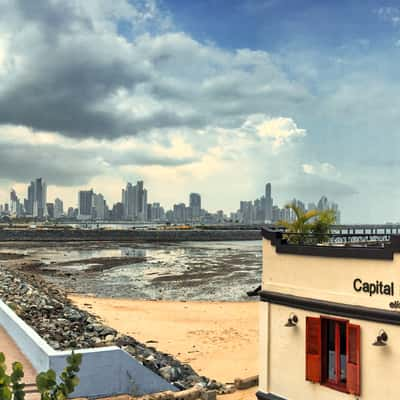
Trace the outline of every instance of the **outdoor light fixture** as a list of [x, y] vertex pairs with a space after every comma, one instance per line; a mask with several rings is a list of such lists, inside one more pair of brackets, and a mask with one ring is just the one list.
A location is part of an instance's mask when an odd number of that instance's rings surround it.
[[373, 346], [386, 346], [387, 344], [388, 336], [386, 332], [382, 329], [380, 330], [375, 342], [374, 341]]
[[292, 312], [289, 316], [287, 323], [283, 326], [288, 327], [296, 327], [296, 326], [298, 322], [298, 317], [293, 313]]

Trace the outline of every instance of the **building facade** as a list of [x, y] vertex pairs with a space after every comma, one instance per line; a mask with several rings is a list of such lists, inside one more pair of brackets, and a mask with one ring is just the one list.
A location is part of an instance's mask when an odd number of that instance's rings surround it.
[[400, 398], [398, 379], [400, 375], [400, 260], [400, 236], [392, 236], [390, 241], [371, 247], [336, 245], [303, 245], [289, 244], [280, 231], [263, 230], [263, 266], [262, 287], [260, 293], [260, 358], [259, 389], [257, 396], [259, 400], [324, 400], [357, 399], [374, 400], [379, 399], [392, 400]]
[[81, 220], [88, 220], [92, 219], [93, 209], [93, 190], [83, 190], [78, 192], [78, 219]]

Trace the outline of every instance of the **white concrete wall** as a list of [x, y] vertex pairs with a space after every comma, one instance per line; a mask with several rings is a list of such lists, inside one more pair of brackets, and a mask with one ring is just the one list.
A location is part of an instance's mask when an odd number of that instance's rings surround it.
[[0, 324], [13, 339], [24, 354], [30, 361], [34, 368], [38, 371], [46, 371], [49, 367], [49, 356], [54, 350], [29, 326], [16, 315], [4, 302], [0, 300]]
[[[378, 399], [393, 400], [399, 399], [400, 355], [400, 326], [386, 324], [356, 319], [340, 318], [349, 320], [351, 324], [360, 325], [361, 333], [360, 351], [361, 355], [361, 396], [353, 396], [327, 387], [323, 385], [309, 382], [305, 379], [305, 321], [307, 316], [320, 318], [321, 314], [300, 309], [261, 302], [260, 348], [260, 390], [292, 400], [338, 400], [353, 399], [374, 400]], [[400, 299], [400, 254], [395, 252], [393, 260], [383, 260], [308, 256], [276, 253], [276, 249], [269, 241], [263, 239], [263, 290], [308, 298], [380, 309], [395, 312], [390, 307], [390, 302]], [[384, 281], [386, 283], [394, 282], [394, 296], [382, 295], [371, 295], [361, 292], [356, 292], [353, 287], [354, 278], [359, 278], [366, 282]], [[383, 347], [372, 346], [380, 329], [384, 329], [389, 337], [387, 346]], [[296, 328], [283, 327], [291, 313], [295, 313], [300, 318]], [[331, 318], [336, 315], [322, 314]]]
[[[400, 354], [400, 327], [355, 319], [349, 319], [350, 324], [360, 325], [361, 329], [360, 346], [361, 364], [361, 396], [355, 396], [332, 389], [318, 383], [311, 383], [305, 379], [305, 328], [307, 316], [320, 318], [321, 314], [273, 304], [263, 303], [263, 307], [265, 315], [269, 314], [270, 322], [270, 334], [267, 339], [270, 347], [269, 357], [265, 354], [261, 356], [263, 367], [259, 374], [264, 374], [264, 379], [269, 381], [259, 389], [292, 400], [344, 400], [348, 399], [373, 400], [383, 399], [388, 400], [399, 400]], [[387, 332], [389, 339], [386, 347], [377, 347], [372, 345], [382, 327]], [[290, 313], [294, 312], [300, 320], [295, 328], [284, 327]], [[323, 314], [328, 317], [333, 315]]]
[[[71, 397], [98, 397], [129, 393], [140, 395], [168, 390], [177, 391], [174, 386], [141, 364], [126, 352], [115, 346], [80, 350], [75, 351], [83, 355], [81, 369], [79, 373], [80, 383]], [[5, 303], [0, 300], [0, 324], [12, 338], [37, 371], [42, 372], [51, 368], [59, 375], [66, 365], [66, 360], [71, 351], [57, 351], [53, 349], [30, 327], [15, 314]]]
[[[391, 310], [389, 303], [395, 300], [400, 300], [400, 253], [394, 253], [394, 260], [384, 260], [324, 257], [276, 253], [276, 249], [269, 240], [263, 239], [263, 290], [334, 302]], [[355, 278], [359, 278], [366, 282], [382, 281], [386, 283], [394, 282], [394, 296], [382, 295], [375, 295], [371, 296], [367, 293], [357, 292], [353, 289], [353, 282]]]

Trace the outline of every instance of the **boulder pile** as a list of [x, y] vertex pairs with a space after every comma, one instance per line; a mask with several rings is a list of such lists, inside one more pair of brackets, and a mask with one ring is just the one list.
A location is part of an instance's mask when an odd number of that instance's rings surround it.
[[64, 350], [88, 348], [113, 345], [117, 345], [128, 352], [142, 364], [182, 390], [198, 385], [207, 390], [217, 390], [220, 394], [230, 391], [225, 385], [203, 376], [198, 375], [189, 364], [182, 363], [169, 354], [158, 351], [154, 348], [139, 342], [131, 336], [121, 335], [113, 328], [106, 326], [93, 315], [76, 307], [67, 297], [63, 290], [47, 282], [35, 274], [28, 274], [18, 270], [12, 270], [0, 265], [0, 298], [22, 319], [29, 325], [55, 350]]

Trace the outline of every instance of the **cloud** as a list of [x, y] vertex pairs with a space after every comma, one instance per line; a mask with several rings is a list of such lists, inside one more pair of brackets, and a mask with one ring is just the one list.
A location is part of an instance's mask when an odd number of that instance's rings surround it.
[[391, 23], [395, 26], [398, 26], [400, 23], [400, 8], [396, 7], [392, 7], [388, 6], [389, 7], [381, 7], [375, 10], [376, 13], [382, 20], [387, 21]]
[[258, 135], [261, 137], [268, 137], [273, 139], [273, 147], [280, 147], [294, 138], [298, 137], [302, 137], [306, 135], [306, 130], [298, 128], [295, 122], [291, 118], [287, 118], [279, 117], [279, 118], [267, 120], [258, 126]]
[[310, 175], [314, 175], [322, 177], [335, 178], [339, 178], [342, 176], [341, 175], [337, 170], [335, 166], [329, 163], [325, 162], [321, 163], [317, 163], [311, 164], [306, 163], [302, 165], [302, 168], [305, 174]]
[[101, 141], [90, 139], [78, 141], [64, 137], [58, 134], [45, 132], [35, 132], [28, 128], [20, 126], [0, 126], [0, 169], [2, 173], [2, 178], [22, 182], [26, 182], [36, 176], [44, 176], [49, 183], [60, 186], [70, 186], [87, 184], [92, 178], [106, 174], [123, 166], [158, 165], [171, 167], [194, 163], [199, 157], [187, 143], [181, 138], [173, 136], [167, 145], [163, 145], [153, 142], [147, 142], [136, 138], [111, 141]]
[[[246, 50], [227, 51], [208, 44], [202, 44], [184, 33], [165, 32], [162, 28], [148, 35], [148, 23], [163, 20], [153, 2], [144, 1], [141, 8], [128, 1], [106, 2], [89, 1], [84, 3], [40, 0], [33, 6], [30, 2], [1, 0], [7, 12], [0, 16], [0, 66], [0, 123], [29, 126], [36, 130], [55, 132], [74, 138], [114, 138], [148, 134], [155, 130], [161, 132], [173, 128], [199, 129], [214, 126], [226, 127], [238, 125], [244, 121], [249, 113], [264, 112], [274, 115], [285, 105], [296, 104], [307, 99], [308, 94], [304, 87], [290, 81], [267, 52]], [[118, 24], [128, 19], [133, 26], [143, 26], [143, 30], [136, 28], [131, 40], [118, 33]]]

